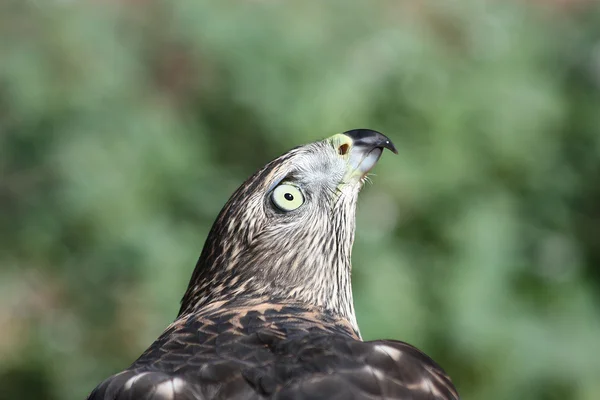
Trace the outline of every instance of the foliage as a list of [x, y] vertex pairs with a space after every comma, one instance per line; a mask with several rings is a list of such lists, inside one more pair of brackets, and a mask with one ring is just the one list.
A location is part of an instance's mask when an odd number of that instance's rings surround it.
[[0, 5], [0, 332], [0, 399], [81, 399], [102, 379], [131, 363], [173, 318], [211, 222], [232, 191], [255, 169], [293, 146], [356, 127], [368, 127], [387, 133], [400, 149], [398, 158], [386, 153], [360, 199], [353, 277], [359, 322], [366, 339], [385, 337], [405, 340], [425, 350], [449, 372], [465, 399], [600, 399], [600, 267], [600, 11], [582, 2], [561, 10], [549, 5], [486, 1], [442, 2], [254, 1], [6, 1]]

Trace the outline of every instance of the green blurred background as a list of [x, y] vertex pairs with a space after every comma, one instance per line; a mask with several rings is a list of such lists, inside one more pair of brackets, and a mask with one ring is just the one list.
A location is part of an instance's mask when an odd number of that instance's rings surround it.
[[82, 399], [99, 381], [130, 364], [172, 321], [212, 221], [233, 190], [258, 167], [292, 147], [353, 128], [367, 127], [387, 133], [399, 148], [399, 157], [385, 154], [359, 201], [353, 280], [359, 322], [365, 339], [396, 338], [419, 346], [446, 368], [465, 399], [600, 399], [600, 6], [586, 1], [364, 1], [204, 1], [198, 0], [28, 1], [1, 0], [0, 9], [0, 399]]

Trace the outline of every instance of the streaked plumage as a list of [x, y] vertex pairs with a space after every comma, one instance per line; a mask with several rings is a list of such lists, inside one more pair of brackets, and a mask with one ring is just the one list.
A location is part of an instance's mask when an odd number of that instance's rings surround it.
[[350, 281], [350, 256], [354, 235], [356, 199], [365, 176], [378, 160], [384, 147], [396, 151], [386, 136], [370, 130], [354, 130], [314, 143], [296, 148], [271, 162], [251, 177], [236, 191], [220, 213], [209, 235], [183, 300], [179, 316], [136, 362], [126, 370], [105, 380], [90, 395], [89, 400], [162, 399], [415, 399], [459, 399], [456, 391], [445, 372], [426, 355], [408, 344], [390, 340], [362, 342], [355, 316]]

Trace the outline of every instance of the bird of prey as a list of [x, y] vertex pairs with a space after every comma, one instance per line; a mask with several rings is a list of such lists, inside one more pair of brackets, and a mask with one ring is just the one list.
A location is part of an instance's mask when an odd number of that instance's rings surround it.
[[356, 320], [351, 287], [351, 252], [355, 231], [355, 212], [358, 194], [368, 173], [377, 162], [385, 148], [397, 153], [391, 141], [381, 133], [366, 129], [356, 129], [293, 149], [269, 163], [253, 175], [233, 194], [220, 213], [209, 234], [182, 302], [178, 317], [129, 368], [103, 381], [89, 396], [88, 400], [331, 399], [378, 399], [447, 400], [460, 398], [450, 379], [440, 366], [418, 349], [406, 343], [392, 340], [362, 341]]

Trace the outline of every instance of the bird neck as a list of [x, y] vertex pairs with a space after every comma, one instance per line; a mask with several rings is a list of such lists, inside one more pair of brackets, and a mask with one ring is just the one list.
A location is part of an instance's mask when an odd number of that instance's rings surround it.
[[317, 307], [347, 320], [358, 331], [353, 302], [351, 282], [351, 254], [355, 231], [355, 214], [359, 186], [345, 185], [336, 192], [334, 197], [323, 198], [319, 206], [310, 210], [310, 218], [274, 221], [265, 215], [260, 203], [248, 201], [248, 193], [252, 192], [252, 182], [262, 180], [266, 170], [258, 173], [234, 193], [217, 218], [208, 236], [183, 300], [180, 315], [199, 311], [206, 305], [214, 302], [235, 299], [253, 299], [267, 297], [271, 299], [305, 304], [307, 308]]
[[[338, 226], [327, 235], [318, 237], [301, 235], [306, 240], [300, 240], [300, 236], [285, 242], [255, 240], [246, 244], [233, 243], [227, 240], [229, 233], [223, 231], [223, 227], [231, 225], [217, 221], [210, 232], [183, 299], [179, 315], [199, 312], [211, 303], [234, 300], [241, 302], [267, 298], [274, 302], [292, 302], [296, 304], [304, 304], [307, 308], [318, 308], [333, 315], [346, 319], [358, 333], [358, 329], [353, 302], [351, 279], [351, 254], [355, 227], [354, 206], [340, 211], [339, 221], [343, 221], [348, 226]], [[282, 247], [287, 243], [294, 243], [293, 249]], [[238, 232], [244, 228], [238, 226]]]
[[[349, 257], [342, 258], [345, 262], [333, 263], [328, 265], [312, 263], [312, 259], [298, 260], [298, 265], [290, 267], [287, 263], [283, 262], [269, 266], [241, 265], [237, 261], [223, 259], [211, 264], [207, 262], [209, 257], [201, 257], [196, 266], [195, 272], [184, 297], [179, 315], [199, 312], [213, 304], [253, 304], [260, 300], [283, 304], [289, 303], [307, 309], [319, 310], [346, 319], [355, 331], [359, 332], [355, 314], [351, 285], [351, 269]], [[303, 265], [309, 272], [302, 274], [293, 274], [288, 271]], [[228, 276], [221, 271], [236, 271], [240, 273]], [[314, 253], [319, 254], [320, 250], [315, 248]]]

